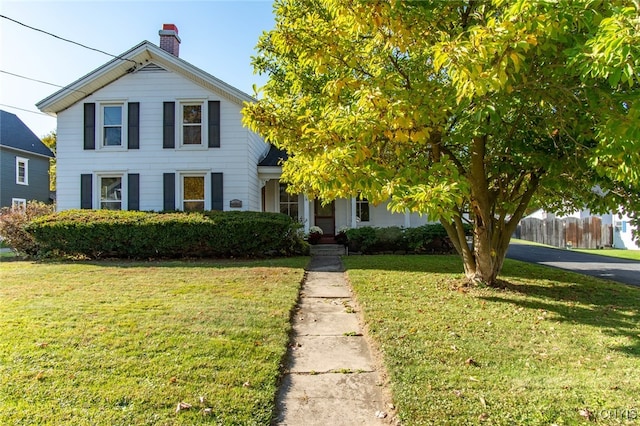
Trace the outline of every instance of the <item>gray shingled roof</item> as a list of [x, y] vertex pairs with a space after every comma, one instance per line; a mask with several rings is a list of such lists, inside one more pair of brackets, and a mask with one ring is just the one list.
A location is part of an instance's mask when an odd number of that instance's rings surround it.
[[267, 156], [257, 165], [262, 166], [281, 166], [283, 161], [285, 161], [288, 159], [288, 155], [285, 150], [281, 150], [272, 145], [271, 145]]
[[9, 147], [49, 157], [54, 157], [52, 151], [14, 114], [0, 110], [0, 146]]

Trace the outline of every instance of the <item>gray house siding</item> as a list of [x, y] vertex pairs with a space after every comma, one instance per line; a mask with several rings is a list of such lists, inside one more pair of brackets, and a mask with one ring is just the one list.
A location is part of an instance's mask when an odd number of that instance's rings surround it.
[[[49, 158], [35, 155], [26, 152], [10, 149], [6, 147], [0, 147], [0, 207], [10, 207], [14, 198], [24, 199], [27, 201], [35, 200], [46, 202], [50, 202], [49, 181]], [[28, 185], [16, 184], [16, 157], [28, 159]]]

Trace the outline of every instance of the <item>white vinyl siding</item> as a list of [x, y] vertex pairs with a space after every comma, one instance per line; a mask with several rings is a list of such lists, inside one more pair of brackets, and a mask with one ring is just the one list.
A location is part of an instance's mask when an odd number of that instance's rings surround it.
[[[128, 74], [58, 114], [57, 191], [57, 209], [64, 210], [80, 207], [80, 174], [96, 174], [103, 170], [118, 170], [124, 173], [138, 173], [140, 177], [140, 210], [163, 211], [163, 173], [176, 173], [176, 209], [179, 203], [180, 174], [195, 171], [206, 175], [205, 198], [210, 196], [210, 173], [224, 173], [224, 208], [229, 210], [229, 200], [238, 199], [243, 202], [242, 210], [260, 210], [259, 202], [261, 185], [257, 177], [257, 158], [268, 146], [242, 125], [242, 105], [232, 102], [216, 93], [208, 91], [177, 73], [160, 71]], [[96, 102], [96, 110], [101, 110], [97, 105], [117, 100], [133, 99], [140, 104], [139, 129], [140, 133], [139, 150], [126, 150], [126, 113], [124, 113], [124, 132], [123, 147], [119, 149], [83, 150], [83, 102]], [[170, 150], [163, 148], [163, 102], [174, 101], [176, 105], [176, 129], [182, 117], [178, 108], [182, 103], [201, 102], [203, 109], [203, 133], [201, 145]], [[220, 101], [221, 148], [208, 148], [207, 143], [206, 117], [207, 103], [211, 100]], [[176, 147], [181, 143], [176, 137]]]

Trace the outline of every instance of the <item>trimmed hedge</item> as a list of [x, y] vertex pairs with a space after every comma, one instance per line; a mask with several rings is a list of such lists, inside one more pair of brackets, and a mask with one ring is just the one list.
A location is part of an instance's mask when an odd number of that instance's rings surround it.
[[[345, 230], [349, 251], [366, 253], [366, 254], [386, 252], [429, 253], [454, 253], [455, 250], [442, 224], [436, 223], [413, 228], [388, 227], [384, 228], [364, 227]], [[471, 235], [473, 226], [469, 225], [466, 229], [466, 235]]]
[[278, 213], [244, 212], [236, 211], [231, 212], [171, 213], [156, 213], [132, 211], [86, 210], [69, 210], [35, 219], [26, 229], [35, 238], [40, 248], [39, 255], [85, 256], [92, 259], [107, 258], [147, 259], [152, 258], [217, 257], [259, 257], [304, 254], [308, 252], [308, 245], [303, 241], [300, 230], [301, 226], [286, 215]]

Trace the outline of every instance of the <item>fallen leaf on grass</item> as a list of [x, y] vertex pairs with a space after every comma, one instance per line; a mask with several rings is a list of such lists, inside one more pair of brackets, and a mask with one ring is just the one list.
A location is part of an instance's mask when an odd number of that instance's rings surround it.
[[181, 411], [188, 410], [192, 408], [192, 405], [185, 402], [180, 402], [177, 404], [176, 413], [177, 413]]
[[593, 413], [589, 410], [585, 408], [579, 410], [579, 414], [583, 417], [590, 421], [593, 420]]
[[464, 362], [468, 365], [478, 367], [480, 366], [479, 363], [472, 358], [469, 358]]
[[487, 403], [485, 398], [481, 396], [479, 398], [481, 403], [484, 409], [485, 408], [486, 410], [487, 406]]

